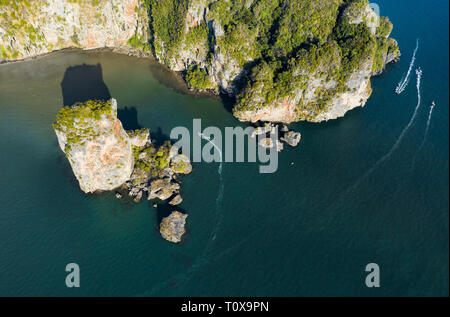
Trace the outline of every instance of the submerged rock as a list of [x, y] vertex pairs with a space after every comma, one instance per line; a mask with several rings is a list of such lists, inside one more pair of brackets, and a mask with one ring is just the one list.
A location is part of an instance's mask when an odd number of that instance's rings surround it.
[[117, 103], [114, 98], [109, 101], [96, 101], [92, 100], [64, 107], [59, 112], [53, 126], [58, 139], [59, 146], [66, 155], [82, 190], [87, 193], [112, 190], [122, 185], [129, 179], [134, 167], [134, 162], [130, 138], [123, 128], [121, 122], [117, 117]]
[[185, 227], [186, 219], [188, 215], [187, 214], [183, 214], [177, 211], [173, 211], [168, 217], [164, 217], [160, 225], [160, 232], [163, 238], [171, 242], [177, 243], [181, 241], [181, 237], [185, 232]]

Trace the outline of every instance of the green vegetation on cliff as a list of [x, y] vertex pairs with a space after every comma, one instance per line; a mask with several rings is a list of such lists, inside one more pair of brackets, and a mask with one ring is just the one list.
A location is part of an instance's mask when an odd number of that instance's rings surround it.
[[111, 105], [111, 101], [89, 100], [89, 101], [77, 103], [71, 106], [64, 106], [58, 113], [55, 121], [52, 125], [54, 130], [60, 131], [64, 133], [67, 139], [65, 151], [66, 155], [70, 150], [72, 144], [78, 143], [83, 139], [93, 138], [98, 136], [98, 132], [93, 122], [100, 120], [104, 117], [113, 115], [113, 111]]
[[[185, 22], [188, 0], [144, 0], [146, 6], [149, 11], [151, 22], [151, 28], [154, 36], [156, 36], [162, 41], [153, 41], [155, 51], [164, 52], [164, 55], [171, 56], [176, 53], [176, 50], [184, 34], [185, 28]], [[161, 47], [160, 43], [165, 43]]]
[[152, 144], [145, 147], [132, 147], [134, 156], [135, 167], [145, 172], [149, 172], [151, 178], [158, 177], [161, 172], [169, 165], [169, 157], [171, 145], [170, 141], [166, 141], [163, 145], [157, 148]]
[[[182, 71], [188, 85], [192, 89], [221, 91], [237, 96], [234, 112], [237, 117], [246, 112], [258, 111], [268, 106], [273, 107], [283, 106], [295, 112], [295, 120], [312, 118], [327, 111], [337, 97], [344, 94], [361, 96], [360, 100], [364, 99], [369, 88], [370, 77], [381, 72], [387, 62], [395, 59], [400, 54], [396, 41], [389, 38], [393, 26], [388, 18], [381, 18], [378, 26], [373, 26], [378, 17], [369, 7], [369, 0], [140, 0], [134, 8], [138, 22], [135, 34], [128, 39], [127, 44], [135, 49], [153, 52], [157, 59], [173, 70]], [[28, 38], [32, 44], [46, 45], [39, 30], [20, 17], [22, 12], [32, 11], [31, 1], [15, 1], [0, 0], [0, 27], [21, 38]], [[0, 58], [10, 59], [19, 57], [20, 52], [15, 51], [8, 40], [0, 45]], [[81, 33], [77, 33], [74, 26], [74, 34], [58, 42], [58, 47], [66, 45], [79, 45]], [[88, 4], [94, 9], [106, 0], [65, 0], [73, 3]], [[14, 10], [2, 10], [2, 6], [8, 6]]]
[[190, 88], [193, 88], [197, 90], [203, 90], [210, 89], [214, 88], [214, 86], [210, 79], [208, 74], [206, 70], [201, 68], [197, 65], [193, 65], [188, 68], [186, 75], [186, 81]]
[[[185, 65], [186, 77], [189, 87], [201, 90], [213, 87], [226, 79], [238, 97], [234, 112], [237, 116], [246, 111], [254, 111], [268, 106], [294, 102], [296, 111], [301, 118], [313, 117], [326, 110], [334, 96], [357, 89], [347, 85], [352, 75], [369, 69], [376, 73], [383, 69], [388, 55], [398, 55], [397, 43], [388, 37], [393, 27], [388, 18], [381, 18], [379, 26], [373, 30], [370, 26], [378, 17], [368, 8], [368, 0], [220, 0], [216, 1], [208, 0], [146, 0], [153, 23], [153, 43], [156, 56], [170, 67], [175, 68]], [[198, 54], [197, 42], [208, 47], [205, 54]], [[314, 96], [295, 98], [303, 92], [311, 90]], [[211, 82], [210, 74], [214, 74], [216, 80]]]
[[346, 83], [350, 76], [373, 56], [376, 44], [376, 40], [364, 23], [356, 24], [351, 24], [345, 19], [341, 19], [333, 26], [324, 43], [324, 38], [317, 37], [310, 42], [305, 42], [295, 51], [295, 55], [290, 55], [280, 59], [271, 59], [253, 68], [246, 86], [239, 94], [239, 101], [234, 110], [235, 115], [248, 110], [254, 111], [274, 102], [282, 103], [287, 98], [294, 99], [295, 95], [308, 89], [308, 84], [315, 80], [321, 81], [320, 87], [315, 88], [315, 97], [313, 103], [301, 99], [297, 101], [297, 108], [299, 112], [317, 115], [325, 110], [327, 103], [335, 96], [348, 90]]

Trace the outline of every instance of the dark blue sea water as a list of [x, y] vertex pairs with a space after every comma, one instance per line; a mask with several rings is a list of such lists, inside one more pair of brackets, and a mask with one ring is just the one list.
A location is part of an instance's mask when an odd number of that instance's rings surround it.
[[[35, 60], [0, 66], [0, 295], [117, 296], [238, 296], [242, 295], [293, 296], [411, 296], [448, 295], [449, 275], [449, 64], [448, 1], [378, 0], [382, 15], [388, 15], [395, 26], [392, 36], [398, 40], [403, 54], [401, 61], [373, 80], [373, 95], [365, 107], [350, 112], [345, 118], [322, 124], [297, 123], [291, 126], [303, 134], [299, 148], [288, 148], [280, 154], [277, 174], [260, 175], [256, 164], [223, 164], [222, 179], [218, 175], [219, 163], [194, 163], [194, 173], [183, 178], [181, 210], [188, 213], [187, 235], [181, 244], [175, 245], [163, 240], [157, 229], [163, 212], [145, 200], [137, 205], [115, 199], [113, 193], [86, 195], [81, 192], [67, 161], [59, 149], [51, 124], [65, 100], [74, 97], [81, 86], [95, 85], [94, 92], [110, 94], [118, 100], [122, 118], [131, 127], [150, 127], [153, 136], [162, 139], [176, 126], [192, 127], [192, 118], [201, 118], [203, 126], [242, 126], [218, 99], [196, 97], [184, 94], [175, 78], [153, 61], [97, 52], [59, 52]], [[65, 286], [65, 265], [72, 262], [79, 264], [81, 272], [81, 288], [70, 289]], [[365, 265], [372, 262], [379, 264], [381, 272], [381, 288], [365, 287]], [[417, 38], [420, 38], [417, 58], [408, 87], [400, 96], [394, 90], [408, 69]], [[82, 71], [62, 82], [67, 68], [84, 64], [101, 66], [87, 68], [92, 75], [87, 84]], [[405, 132], [418, 102], [415, 69], [422, 67], [421, 103], [414, 120]], [[428, 134], [424, 137], [431, 100], [437, 101]], [[223, 198], [216, 201], [223, 187]]]

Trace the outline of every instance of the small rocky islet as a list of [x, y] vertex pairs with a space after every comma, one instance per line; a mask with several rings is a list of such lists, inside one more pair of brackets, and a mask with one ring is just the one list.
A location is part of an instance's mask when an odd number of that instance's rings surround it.
[[[126, 131], [117, 116], [117, 100], [113, 98], [108, 101], [96, 100], [91, 100], [64, 107], [58, 112], [53, 128], [56, 134], [60, 148], [64, 152], [79, 183], [81, 190], [86, 193], [109, 191], [115, 191], [116, 199], [122, 199], [124, 195], [128, 195], [135, 203], [139, 203], [146, 194], [148, 200], [168, 201], [168, 205], [176, 206], [182, 203], [180, 175], [190, 174], [192, 170], [190, 159], [168, 140], [158, 147], [151, 141], [150, 130], [146, 128]], [[282, 140], [291, 146], [297, 146], [301, 137], [300, 133], [289, 130], [285, 125], [280, 126], [267, 122], [264, 126], [255, 128], [252, 138], [258, 137], [262, 147], [271, 148], [276, 144], [278, 152], [283, 149]], [[160, 227], [160, 232], [163, 238], [171, 242], [181, 242], [181, 237], [185, 232], [186, 215], [174, 210], [168, 217], [163, 218]], [[271, 137], [276, 130], [281, 130], [281, 138], [273, 142]]]
[[[169, 205], [176, 206], [182, 202], [180, 191], [181, 185], [178, 175], [191, 173], [192, 169], [189, 158], [179, 153], [179, 149], [168, 141], [158, 147], [151, 141], [149, 129], [125, 131], [121, 122], [117, 117], [117, 102], [114, 98], [108, 101], [91, 100], [64, 107], [60, 110], [53, 125], [60, 148], [64, 152], [79, 183], [81, 190], [86, 193], [109, 191], [116, 191], [116, 197], [121, 200], [125, 191], [137, 204], [146, 193], [149, 200], [169, 201]], [[171, 242], [180, 242], [185, 231], [184, 227], [186, 215], [174, 210], [167, 220], [165, 217], [161, 223], [160, 230], [162, 237]]]

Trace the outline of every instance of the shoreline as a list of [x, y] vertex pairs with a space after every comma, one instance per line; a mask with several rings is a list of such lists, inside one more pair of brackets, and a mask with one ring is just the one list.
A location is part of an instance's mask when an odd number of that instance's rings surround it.
[[218, 99], [220, 99], [220, 93], [211, 91], [198, 91], [189, 88], [185, 80], [182, 72], [173, 71], [165, 65], [159, 62], [151, 52], [146, 53], [128, 46], [108, 47], [89, 48], [89, 49], [71, 46], [36, 55], [30, 56], [24, 58], [12, 60], [4, 60], [0, 62], [0, 66], [36, 60], [49, 56], [56, 53], [74, 52], [91, 53], [96, 53], [107, 52], [120, 55], [142, 59], [149, 59], [157, 65], [165, 72], [173, 76], [179, 86], [163, 84], [177, 91], [184, 94], [202, 98], [203, 97]]
[[87, 52], [97, 52], [108, 51], [124, 55], [133, 56], [141, 58], [154, 58], [150, 54], [147, 56], [142, 52], [138, 53], [138, 51], [125, 47], [106, 47], [90, 48], [90, 49], [73, 46], [69, 46], [71, 47], [66, 47], [48, 52], [36, 55], [28, 56], [23, 58], [11, 60], [4, 60], [0, 62], [0, 65], [5, 65], [28, 61], [38, 59], [50, 55], [54, 53], [65, 52], [74, 52], [78, 51]]

